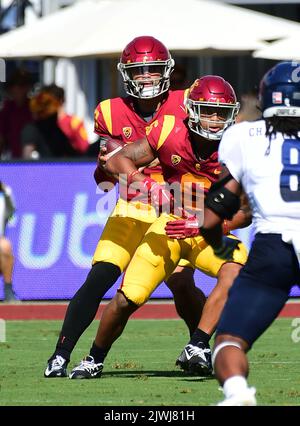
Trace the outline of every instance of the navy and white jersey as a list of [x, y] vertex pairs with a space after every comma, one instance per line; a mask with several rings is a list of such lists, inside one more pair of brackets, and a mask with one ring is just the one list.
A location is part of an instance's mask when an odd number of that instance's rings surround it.
[[289, 235], [299, 234], [299, 243], [300, 241], [300, 141], [296, 139], [277, 134], [269, 145], [269, 138], [265, 136], [266, 127], [264, 120], [253, 122], [244, 122], [233, 126], [225, 132], [219, 147], [219, 160], [227, 167], [234, 178], [241, 184], [248, 196], [252, 209], [255, 232], [282, 234], [284, 241], [289, 241]]

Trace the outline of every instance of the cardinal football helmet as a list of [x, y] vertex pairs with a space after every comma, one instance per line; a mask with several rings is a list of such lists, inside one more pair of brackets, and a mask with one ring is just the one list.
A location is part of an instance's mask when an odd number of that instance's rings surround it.
[[170, 75], [174, 67], [174, 61], [171, 57], [170, 53], [163, 43], [151, 36], [141, 36], [134, 39], [127, 45], [123, 51], [118, 65], [118, 69], [122, 75], [126, 92], [130, 95], [137, 98], [146, 99], [154, 98], [167, 91], [170, 85]]
[[237, 114], [239, 110], [240, 105], [237, 101], [235, 93], [231, 85], [220, 76], [208, 75], [195, 80], [191, 87], [187, 98], [186, 105], [189, 117], [188, 121], [189, 129], [207, 139], [214, 140], [220, 140], [225, 129], [234, 123]]
[[274, 116], [287, 117], [300, 117], [300, 63], [288, 61], [286, 62], [281, 62], [276, 65], [267, 72], [262, 79], [260, 85], [259, 98], [264, 119]]

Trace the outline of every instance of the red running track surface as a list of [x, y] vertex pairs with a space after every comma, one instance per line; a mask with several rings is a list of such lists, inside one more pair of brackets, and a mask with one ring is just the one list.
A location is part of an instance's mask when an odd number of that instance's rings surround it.
[[[68, 304], [46, 303], [35, 303], [29, 304], [27, 302], [16, 304], [0, 304], [0, 318], [7, 320], [63, 320]], [[156, 303], [150, 302], [139, 309], [133, 314], [131, 318], [146, 319], [179, 319], [173, 303]], [[300, 317], [300, 303], [296, 302], [290, 302], [292, 303], [287, 303], [279, 315], [281, 317]], [[99, 319], [105, 307], [105, 304], [100, 306], [96, 318]]]

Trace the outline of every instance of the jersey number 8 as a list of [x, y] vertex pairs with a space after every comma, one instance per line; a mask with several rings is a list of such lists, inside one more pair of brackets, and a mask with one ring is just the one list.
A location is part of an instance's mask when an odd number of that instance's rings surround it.
[[280, 188], [281, 196], [285, 202], [300, 202], [300, 192], [299, 188], [300, 182], [300, 143], [294, 139], [285, 139], [282, 148], [282, 159], [283, 169], [280, 176]]

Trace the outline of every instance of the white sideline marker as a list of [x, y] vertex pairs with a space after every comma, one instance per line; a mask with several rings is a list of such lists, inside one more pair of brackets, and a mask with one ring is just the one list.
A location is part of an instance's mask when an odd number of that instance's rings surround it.
[[0, 319], [0, 342], [6, 342], [6, 321], [4, 319]]

